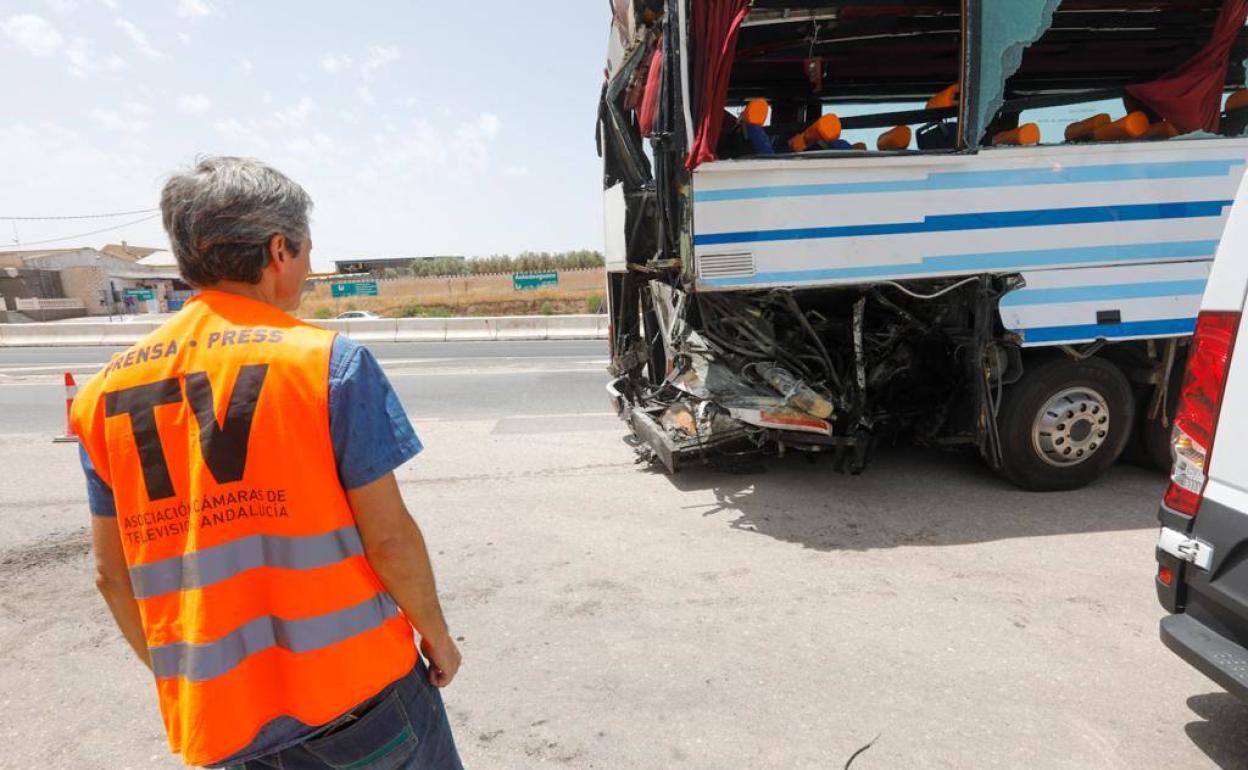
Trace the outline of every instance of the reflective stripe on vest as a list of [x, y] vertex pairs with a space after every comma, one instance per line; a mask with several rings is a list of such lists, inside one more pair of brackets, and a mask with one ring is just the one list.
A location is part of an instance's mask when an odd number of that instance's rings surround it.
[[267, 723], [284, 716], [311, 725], [328, 723], [411, 670], [416, 658], [412, 629], [369, 567], [347, 498], [338, 480], [328, 423], [328, 365], [334, 335], [261, 303], [221, 292], [203, 292], [158, 330], [115, 359], [83, 388], [73, 406], [71, 421], [96, 469], [113, 490], [119, 530], [143, 624], [170, 746], [191, 765], [214, 764], [248, 747]]
[[132, 585], [136, 598], [143, 599], [183, 590], [208, 586], [229, 578], [247, 570], [262, 567], [274, 567], [288, 569], [309, 569], [334, 563], [364, 552], [358, 531], [353, 525], [319, 535], [292, 537], [257, 534], [210, 548], [146, 564], [130, 566], [129, 571]]

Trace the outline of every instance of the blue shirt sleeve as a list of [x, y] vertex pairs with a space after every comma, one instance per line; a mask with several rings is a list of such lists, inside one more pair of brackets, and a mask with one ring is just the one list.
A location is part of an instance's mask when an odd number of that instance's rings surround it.
[[80, 443], [79, 448], [80, 459], [86, 479], [87, 493], [89, 509], [92, 515], [106, 517], [116, 517], [115, 503], [111, 489], [96, 472], [84, 447]]
[[412, 426], [394, 389], [373, 354], [358, 342], [340, 335], [333, 344], [329, 373], [329, 411], [331, 437], [340, 480], [345, 489], [354, 489], [372, 482], [402, 465], [421, 451], [423, 447]]

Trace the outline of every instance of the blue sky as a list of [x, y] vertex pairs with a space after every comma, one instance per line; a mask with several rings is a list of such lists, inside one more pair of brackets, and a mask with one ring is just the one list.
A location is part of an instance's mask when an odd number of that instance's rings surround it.
[[[584, 0], [553, 2], [382, 2], [340, 3], [222, 0], [0, 0], [0, 92], [7, 95], [0, 125], [0, 216], [58, 216], [146, 209], [156, 206], [163, 178], [201, 154], [242, 154], [267, 160], [303, 184], [315, 201], [313, 232], [315, 263], [351, 256], [477, 255], [602, 247], [600, 169], [592, 138], [609, 22], [607, 2]], [[0, 223], [0, 249], [50, 240], [139, 219], [129, 218], [48, 222]], [[50, 248], [117, 242], [158, 246], [168, 244], [157, 218], [110, 232], [46, 244]]]

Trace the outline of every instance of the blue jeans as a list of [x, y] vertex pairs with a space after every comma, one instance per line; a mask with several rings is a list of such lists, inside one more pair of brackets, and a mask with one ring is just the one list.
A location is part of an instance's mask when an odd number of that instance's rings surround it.
[[229, 768], [237, 770], [463, 770], [440, 693], [428, 680], [428, 670], [422, 659], [411, 672], [390, 686], [377, 697], [334, 722], [328, 730], [291, 747]]

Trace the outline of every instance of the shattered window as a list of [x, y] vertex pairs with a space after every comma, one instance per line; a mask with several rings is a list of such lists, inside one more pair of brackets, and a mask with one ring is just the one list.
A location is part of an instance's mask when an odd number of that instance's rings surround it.
[[1004, 103], [1006, 81], [1017, 72], [1022, 62], [1024, 50], [1039, 39], [1049, 27], [1060, 0], [990, 0], [980, 5], [979, 26], [979, 76], [980, 98], [972, 126], [987, 127]]
[[834, 153], [951, 150], [955, 148], [962, 39], [962, 0], [925, 0], [907, 5], [905, 11], [876, 3], [791, 3], [755, 2], [739, 33], [729, 85], [725, 128], [715, 152], [718, 159]]
[[965, 118], [978, 146], [1159, 140], [1242, 135], [1248, 122], [1248, 93], [1234, 93], [1244, 84], [1244, 59], [1248, 52], [1248, 39], [1244, 27], [1248, 4], [1206, 0], [1160, 0], [1145, 6], [1121, 0], [1116, 4], [1086, 0], [982, 0], [971, 40], [979, 90]]

